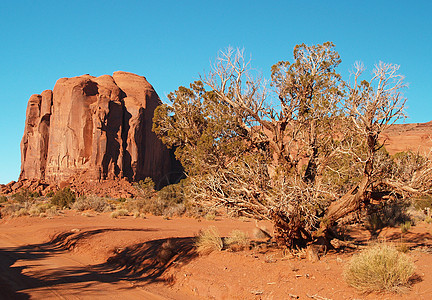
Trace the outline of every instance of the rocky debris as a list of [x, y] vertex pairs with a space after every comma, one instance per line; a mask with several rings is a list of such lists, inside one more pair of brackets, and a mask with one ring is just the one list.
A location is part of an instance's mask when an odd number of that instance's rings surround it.
[[41, 180], [37, 179], [33, 179], [29, 180], [25, 179], [17, 182], [13, 181], [5, 185], [0, 185], [0, 195], [2, 195], [13, 194], [17, 192], [21, 189], [26, 189], [34, 192], [38, 192], [39, 194], [44, 195], [48, 193], [50, 191], [54, 191], [58, 189], [57, 187], [53, 186], [51, 186], [45, 182]]
[[82, 183], [93, 186], [90, 182], [110, 181], [112, 186], [121, 179], [128, 181], [138, 181], [150, 176], [157, 183], [170, 173], [174, 162], [170, 152], [151, 130], [154, 110], [161, 102], [156, 92], [144, 77], [125, 72], [115, 72], [113, 76], [105, 75], [98, 77], [87, 75], [59, 79], [55, 85], [53, 91], [47, 90], [39, 95], [32, 95], [29, 100], [26, 115], [25, 129], [21, 144], [21, 171], [18, 183], [1, 187], [2, 190], [14, 191], [20, 183], [24, 188], [32, 188], [38, 181], [41, 190], [47, 189], [45, 185], [56, 185], [60, 182], [67, 182], [87, 192]]
[[70, 181], [63, 181], [59, 183], [50, 184], [38, 179], [24, 179], [17, 182], [13, 181], [5, 185], [0, 185], [0, 195], [11, 195], [17, 193], [22, 189], [26, 189], [32, 192], [36, 192], [45, 197], [49, 192], [54, 192], [67, 187], [71, 188], [77, 196], [86, 195], [93, 195], [101, 197], [124, 198], [135, 198], [139, 193], [131, 183], [124, 179], [112, 180], [103, 180], [99, 182], [95, 181], [88, 181], [75, 177], [70, 179]]

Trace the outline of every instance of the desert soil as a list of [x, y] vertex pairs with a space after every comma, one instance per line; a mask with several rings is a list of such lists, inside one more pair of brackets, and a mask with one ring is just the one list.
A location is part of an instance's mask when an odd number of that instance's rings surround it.
[[[108, 214], [84, 213], [65, 211], [62, 215], [51, 218], [24, 217], [7, 219], [0, 219], [0, 298], [5, 299], [207, 299], [432, 299], [432, 224], [419, 223], [401, 237], [400, 228], [383, 229], [379, 237], [397, 243], [406, 242], [411, 248], [409, 254], [415, 262], [417, 279], [405, 294], [360, 294], [343, 281], [343, 269], [355, 251], [340, 253], [328, 253], [315, 262], [288, 255], [279, 249], [256, 247], [251, 250], [236, 252], [222, 251], [204, 255], [197, 255], [193, 247], [194, 237], [200, 230], [213, 226], [217, 227], [222, 236], [226, 236], [234, 229], [245, 231], [251, 236], [256, 225], [253, 221], [218, 219], [213, 221], [184, 218], [165, 219], [161, 217], [149, 216], [145, 219], [128, 216], [112, 220]], [[347, 228], [347, 233], [367, 243], [371, 235], [360, 227]], [[259, 224], [270, 228], [268, 224]]]

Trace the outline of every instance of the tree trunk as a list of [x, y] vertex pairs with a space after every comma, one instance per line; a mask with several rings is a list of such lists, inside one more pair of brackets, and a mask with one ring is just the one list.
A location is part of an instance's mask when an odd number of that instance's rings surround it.
[[359, 209], [361, 204], [364, 199], [364, 195], [370, 181], [369, 177], [366, 175], [364, 175], [360, 183], [343, 196], [338, 200], [332, 203], [329, 207], [325, 215], [321, 224], [319, 232], [322, 233], [332, 226], [336, 221], [350, 213]]

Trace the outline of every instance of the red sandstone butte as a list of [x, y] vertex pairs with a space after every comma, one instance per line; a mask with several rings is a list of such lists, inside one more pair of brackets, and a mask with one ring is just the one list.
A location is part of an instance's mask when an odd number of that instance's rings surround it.
[[78, 177], [82, 180], [95, 181], [124, 178], [130, 181], [135, 181], [150, 177], [157, 183], [170, 172], [172, 162], [169, 150], [161, 142], [151, 130], [154, 110], [161, 102], [156, 92], [144, 77], [125, 72], [115, 72], [113, 76], [105, 75], [98, 77], [87, 75], [60, 79], [56, 82], [53, 91], [47, 90], [38, 95], [32, 95], [29, 100], [26, 115], [25, 129], [21, 144], [21, 167], [20, 180], [29, 179], [43, 180], [49, 183], [56, 183]]

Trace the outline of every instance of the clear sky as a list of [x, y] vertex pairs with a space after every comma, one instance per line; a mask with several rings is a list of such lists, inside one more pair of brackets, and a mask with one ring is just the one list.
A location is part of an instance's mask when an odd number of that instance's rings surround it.
[[271, 65], [281, 60], [291, 60], [293, 47], [303, 42], [310, 45], [330, 41], [334, 42], [342, 60], [339, 70], [346, 79], [354, 61], [361, 60], [370, 71], [379, 60], [401, 65], [400, 72], [405, 75], [410, 87], [406, 92], [409, 118], [407, 122], [427, 122], [432, 120], [432, 1], [423, 0], [403, 1], [394, 0], [384, 1], [353, 1], [347, 0], [329, 1], [234, 1], [126, 1], [55, 0], [27, 1], [13, 0], [0, 2], [0, 86], [1, 90], [0, 129], [1, 138], [0, 155], [0, 184], [18, 179], [20, 167], [20, 141], [23, 134], [27, 101], [32, 94], [38, 94], [47, 89], [52, 89], [57, 79], [87, 74], [98, 76], [120, 70], [145, 76], [154, 87], [163, 101], [167, 101], [166, 95], [181, 85], [187, 85], [207, 70], [218, 51], [229, 46], [244, 47], [246, 53], [251, 55], [253, 67], [261, 71], [265, 77], [269, 77]]

